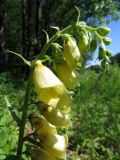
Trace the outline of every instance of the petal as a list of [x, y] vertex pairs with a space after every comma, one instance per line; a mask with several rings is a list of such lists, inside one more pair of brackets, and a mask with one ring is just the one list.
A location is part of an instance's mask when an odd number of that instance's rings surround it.
[[65, 94], [63, 94], [58, 102], [56, 107], [62, 112], [65, 113], [69, 113], [71, 109], [70, 107], [72, 102], [72, 98], [71, 94], [67, 91], [65, 92], [63, 93]]
[[56, 71], [58, 75], [58, 76], [63, 83], [64, 83], [65, 87], [69, 89], [73, 89], [78, 86], [80, 85], [80, 78], [78, 77], [80, 77], [78, 73], [74, 70], [69, 67], [65, 61], [63, 61], [59, 63], [56, 63]]
[[43, 65], [42, 64], [40, 60], [39, 60], [35, 62], [35, 67], [33, 73], [33, 78], [35, 86], [38, 96], [39, 100], [49, 105], [56, 106], [61, 96], [64, 92], [65, 87], [64, 86], [63, 84], [51, 70], [47, 67]]
[[56, 127], [49, 123], [43, 116], [34, 114], [30, 117], [30, 119], [32, 123], [32, 124], [36, 130], [37, 131], [44, 132], [53, 133], [57, 133]]
[[59, 111], [59, 109], [49, 106], [43, 106], [45, 107], [41, 107], [42, 113], [45, 118], [52, 124], [57, 127], [60, 127], [67, 128], [71, 126], [71, 122], [69, 114], [65, 114], [65, 113]]
[[57, 134], [45, 133], [47, 134], [40, 134], [39, 137], [41, 145], [42, 145], [47, 152], [51, 155], [51, 154], [55, 157], [61, 158], [65, 159], [66, 157], [66, 149], [68, 141], [67, 135], [62, 136]]
[[37, 149], [31, 149], [30, 151], [32, 154], [32, 158], [31, 156], [32, 160], [58, 160], [56, 159], [58, 158], [54, 157], [48, 153], [48, 152], [41, 148]]

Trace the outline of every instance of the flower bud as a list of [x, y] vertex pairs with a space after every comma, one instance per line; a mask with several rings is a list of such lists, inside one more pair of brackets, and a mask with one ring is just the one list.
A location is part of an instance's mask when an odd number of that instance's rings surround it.
[[106, 51], [106, 55], [109, 57], [113, 56], [112, 55], [112, 51], [107, 49]]
[[88, 50], [89, 46], [89, 39], [88, 35], [84, 34], [81, 36], [81, 37], [78, 45], [81, 53], [83, 54]]
[[31, 160], [58, 160], [56, 159], [58, 158], [54, 157], [48, 153], [48, 152], [41, 148], [33, 148], [35, 149], [30, 149], [30, 151], [29, 151], [31, 155]]
[[61, 61], [60, 63], [56, 63], [56, 71], [58, 75], [58, 76], [63, 83], [64, 83], [65, 87], [69, 89], [73, 89], [81, 84], [80, 83], [79, 75], [76, 71], [71, 69], [72, 68], [69, 68], [65, 61]]
[[43, 148], [51, 155], [55, 157], [65, 159], [66, 157], [66, 149], [68, 141], [68, 139], [67, 135], [62, 136], [57, 134], [45, 133], [40, 134], [38, 135], [39, 137], [40, 142]]
[[53, 133], [57, 133], [56, 127], [49, 123], [43, 116], [39, 115], [39, 116], [34, 114], [30, 117], [30, 122], [31, 120], [32, 124], [34, 127], [36, 131], [44, 132]]
[[101, 64], [102, 68], [106, 70], [107, 72], [109, 69], [109, 61], [108, 63], [105, 59], [101, 61]]
[[98, 27], [97, 30], [98, 34], [100, 34], [102, 36], [107, 36], [105, 35], [109, 34], [110, 30], [111, 32], [110, 28], [104, 27]]
[[110, 45], [112, 41], [112, 39], [107, 37], [104, 37], [103, 40], [106, 45]]
[[61, 96], [64, 92], [65, 88], [63, 84], [55, 75], [50, 69], [42, 64], [40, 60], [39, 60], [35, 62], [35, 67], [33, 73], [33, 78], [35, 86], [38, 96], [39, 100], [47, 104], [52, 106], [56, 106]]
[[68, 66], [73, 69], [78, 68], [76, 67], [81, 66], [81, 56], [78, 48], [76, 44], [76, 41], [71, 38], [69, 38], [69, 39], [66, 43], [65, 41], [64, 48], [64, 54], [65, 60]]
[[41, 111], [43, 115], [48, 121], [49, 122], [54, 125], [54, 126], [59, 127], [67, 128], [71, 126], [71, 122], [70, 119], [69, 114], [64, 114], [64, 113], [59, 111], [59, 109], [49, 106], [43, 106], [43, 109], [42, 107]]
[[99, 60], [102, 60], [104, 57], [106, 53], [106, 50], [104, 44], [101, 44], [99, 47], [99, 52], [98, 56]]
[[93, 39], [90, 43], [90, 51], [93, 52], [95, 51], [97, 47], [97, 43], [96, 39]]

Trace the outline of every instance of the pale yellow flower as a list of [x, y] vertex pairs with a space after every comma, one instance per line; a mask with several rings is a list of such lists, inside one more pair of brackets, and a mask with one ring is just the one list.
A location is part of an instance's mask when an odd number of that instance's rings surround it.
[[65, 88], [63, 84], [51, 70], [47, 67], [42, 64], [40, 60], [39, 60], [35, 62], [35, 67], [33, 73], [33, 78], [35, 86], [38, 96], [39, 100], [49, 105], [56, 106], [61, 96], [64, 92]]
[[78, 68], [76, 67], [81, 66], [81, 57], [80, 52], [78, 48], [75, 40], [71, 38], [69, 38], [69, 39], [64, 45], [64, 54], [65, 60], [69, 67], [73, 69]]
[[39, 116], [35, 114], [35, 116], [33, 113], [33, 115], [30, 119], [32, 123], [32, 124], [34, 127], [36, 131], [44, 132], [53, 133], [57, 133], [56, 127], [48, 122], [43, 116], [39, 115]]
[[31, 149], [30, 152], [32, 155], [31, 156], [31, 160], [58, 160], [56, 159], [58, 158], [54, 157], [48, 153], [48, 152], [41, 148], [33, 148], [35, 149]]
[[64, 83], [65, 87], [69, 89], [73, 89], [78, 86], [80, 85], [80, 77], [77, 71], [76, 71], [72, 69], [67, 65], [65, 61], [60, 61], [60, 63], [56, 63], [56, 71], [58, 75], [58, 76], [63, 83]]
[[71, 126], [71, 122], [69, 114], [66, 114], [62, 112], [60, 112], [60, 110], [56, 108], [49, 106], [44, 106], [42, 109], [42, 113], [45, 118], [52, 124], [57, 127], [62, 127], [67, 128]]
[[66, 158], [66, 149], [68, 141], [68, 139], [67, 135], [62, 136], [62, 135], [55, 134], [49, 133], [43, 133], [38, 135], [39, 137], [40, 142], [44, 149], [51, 155], [55, 157], [61, 158], [64, 159]]

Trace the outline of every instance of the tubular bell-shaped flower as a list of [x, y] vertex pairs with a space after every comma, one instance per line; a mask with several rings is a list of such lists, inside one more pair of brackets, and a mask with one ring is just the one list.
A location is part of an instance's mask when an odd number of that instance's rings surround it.
[[[58, 102], [57, 106], [55, 107], [58, 108], [61, 112], [65, 113], [69, 113], [71, 109], [70, 106], [71, 106], [72, 98], [71, 92], [65, 91], [67, 92], [63, 92], [65, 93], [63, 94]], [[72, 93], [73, 93], [73, 92], [72, 91]]]
[[54, 157], [48, 153], [48, 152], [41, 148], [35, 148], [30, 150], [31, 156], [31, 160], [58, 160], [56, 159], [58, 158]]
[[70, 68], [74, 69], [80, 66], [81, 66], [81, 56], [75, 40], [69, 37], [69, 38], [64, 44], [64, 54], [65, 60], [67, 64]]
[[44, 117], [52, 124], [57, 127], [60, 127], [67, 128], [71, 126], [71, 122], [69, 114], [65, 114], [65, 113], [59, 111], [59, 109], [49, 106], [47, 106], [43, 105], [42, 107], [41, 105], [41, 110]]
[[57, 133], [56, 127], [49, 123], [43, 116], [34, 114], [30, 117], [30, 120], [36, 131], [44, 132], [53, 133]]
[[51, 70], [47, 67], [42, 64], [40, 60], [37, 60], [35, 63], [35, 67], [33, 73], [33, 78], [35, 86], [38, 96], [39, 100], [49, 105], [56, 106], [61, 96], [64, 92], [65, 88], [63, 84]]
[[62, 137], [62, 135], [47, 133], [40, 133], [42, 134], [38, 134], [38, 137], [43, 148], [51, 155], [55, 157], [65, 159], [66, 157], [66, 149], [68, 141], [68, 139], [67, 135], [63, 135]]
[[78, 73], [76, 73], [78, 72], [70, 68], [64, 60], [62, 61], [61, 61], [58, 63], [56, 63], [56, 71], [58, 75], [58, 76], [60, 79], [68, 89], [73, 89], [78, 86], [80, 85], [80, 78], [78, 77], [80, 77]]

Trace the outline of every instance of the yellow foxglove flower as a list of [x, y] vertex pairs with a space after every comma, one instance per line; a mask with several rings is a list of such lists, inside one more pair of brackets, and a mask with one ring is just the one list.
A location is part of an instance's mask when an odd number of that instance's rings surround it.
[[36, 115], [33, 115], [30, 119], [32, 123], [32, 124], [34, 127], [36, 131], [44, 132], [53, 133], [57, 133], [56, 127], [49, 123], [44, 117], [39, 115], [40, 116]]
[[70, 107], [71, 105], [72, 100], [72, 96], [70, 92], [64, 92], [64, 94], [63, 94], [58, 102], [57, 106], [56, 106], [61, 112], [65, 113], [69, 113], [71, 109]]
[[50, 69], [42, 64], [40, 60], [39, 60], [35, 62], [35, 67], [33, 73], [33, 78], [35, 86], [38, 96], [39, 100], [49, 105], [56, 106], [60, 98], [63, 93], [65, 88], [63, 84], [55, 75]]
[[50, 106], [46, 107], [45, 105], [43, 109], [42, 107], [42, 113], [47, 120], [52, 124], [57, 127], [63, 127], [67, 128], [71, 126], [71, 122], [70, 119], [69, 114], [65, 114], [61, 112], [56, 108]]
[[65, 60], [69, 67], [73, 69], [78, 68], [76, 67], [81, 66], [81, 56], [78, 48], [76, 43], [74, 39], [70, 38], [69, 39], [64, 45], [64, 54]]
[[39, 134], [38, 136], [41, 144], [44, 149], [51, 155], [55, 157], [65, 159], [66, 157], [66, 149], [68, 141], [68, 139], [67, 135], [62, 136], [57, 134], [47, 133], [41, 133], [43, 134]]
[[64, 83], [65, 87], [67, 87], [69, 89], [73, 89], [78, 86], [80, 85], [80, 81], [79, 77], [80, 77], [78, 73], [74, 70], [69, 67], [66, 63], [65, 61], [61, 61], [60, 63], [56, 63], [56, 71], [58, 75], [58, 76], [63, 83]]
[[34, 148], [36, 149], [31, 149], [30, 152], [31, 154], [32, 152], [31, 156], [31, 160], [58, 160], [56, 159], [58, 158], [54, 157], [48, 153], [48, 152], [41, 148], [37, 149], [39, 148]]

